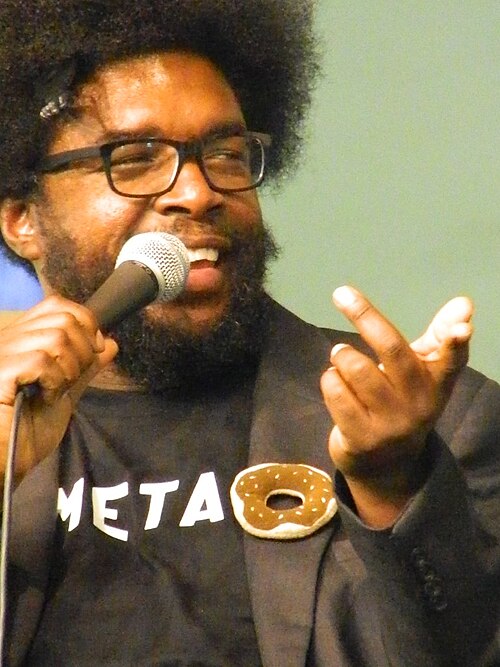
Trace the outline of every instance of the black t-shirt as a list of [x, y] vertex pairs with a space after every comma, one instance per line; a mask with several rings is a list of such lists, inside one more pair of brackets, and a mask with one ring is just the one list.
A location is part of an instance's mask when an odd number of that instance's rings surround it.
[[227, 384], [224, 389], [210, 387], [205, 395], [186, 397], [89, 390], [84, 396], [61, 451], [58, 534], [51, 577], [51, 587], [40, 626], [30, 653], [29, 666], [118, 666], [133, 665], [254, 667], [261, 665], [251, 613], [243, 548], [243, 535], [230, 507], [229, 488], [236, 473], [247, 466], [253, 378], [245, 378]]

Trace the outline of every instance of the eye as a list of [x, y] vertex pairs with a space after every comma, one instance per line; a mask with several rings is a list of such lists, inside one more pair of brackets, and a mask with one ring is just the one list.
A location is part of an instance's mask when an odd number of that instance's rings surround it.
[[206, 165], [212, 169], [246, 169], [250, 162], [250, 153], [247, 141], [244, 137], [236, 136], [216, 140], [204, 146], [203, 153], [203, 158]]
[[162, 154], [161, 145], [155, 142], [139, 142], [121, 145], [114, 148], [110, 156], [110, 163], [113, 168], [117, 168], [122, 166], [148, 164], [154, 163]]

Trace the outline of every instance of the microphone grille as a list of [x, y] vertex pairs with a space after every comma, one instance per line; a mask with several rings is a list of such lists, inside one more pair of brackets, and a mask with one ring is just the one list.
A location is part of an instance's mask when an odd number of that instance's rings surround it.
[[158, 282], [158, 299], [168, 301], [177, 297], [185, 287], [190, 267], [190, 263], [186, 247], [176, 236], [162, 232], [144, 232], [132, 236], [123, 246], [116, 260], [115, 268], [126, 261], [139, 262], [152, 271]]

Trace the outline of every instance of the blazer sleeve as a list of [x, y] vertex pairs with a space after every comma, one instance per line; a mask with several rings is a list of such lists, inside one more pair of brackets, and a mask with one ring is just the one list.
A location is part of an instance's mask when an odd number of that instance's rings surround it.
[[447, 408], [428, 442], [429, 471], [426, 481], [391, 530], [369, 530], [350, 508], [348, 491], [342, 477], [337, 474], [337, 491], [343, 526], [373, 583], [372, 587], [383, 622], [386, 646], [393, 645], [393, 652], [401, 651], [397, 636], [415, 637], [415, 641], [426, 642], [432, 664], [469, 667], [500, 665], [500, 455], [500, 386], [475, 371], [466, 370], [458, 382]]

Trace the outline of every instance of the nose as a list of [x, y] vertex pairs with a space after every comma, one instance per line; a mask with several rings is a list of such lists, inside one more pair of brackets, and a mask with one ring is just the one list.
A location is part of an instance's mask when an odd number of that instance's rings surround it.
[[154, 202], [154, 206], [157, 211], [163, 214], [171, 212], [187, 214], [196, 219], [202, 219], [208, 214], [221, 207], [224, 201], [224, 195], [211, 189], [204, 176], [196, 160], [187, 160], [183, 165], [172, 189], [166, 193], [157, 197]]

